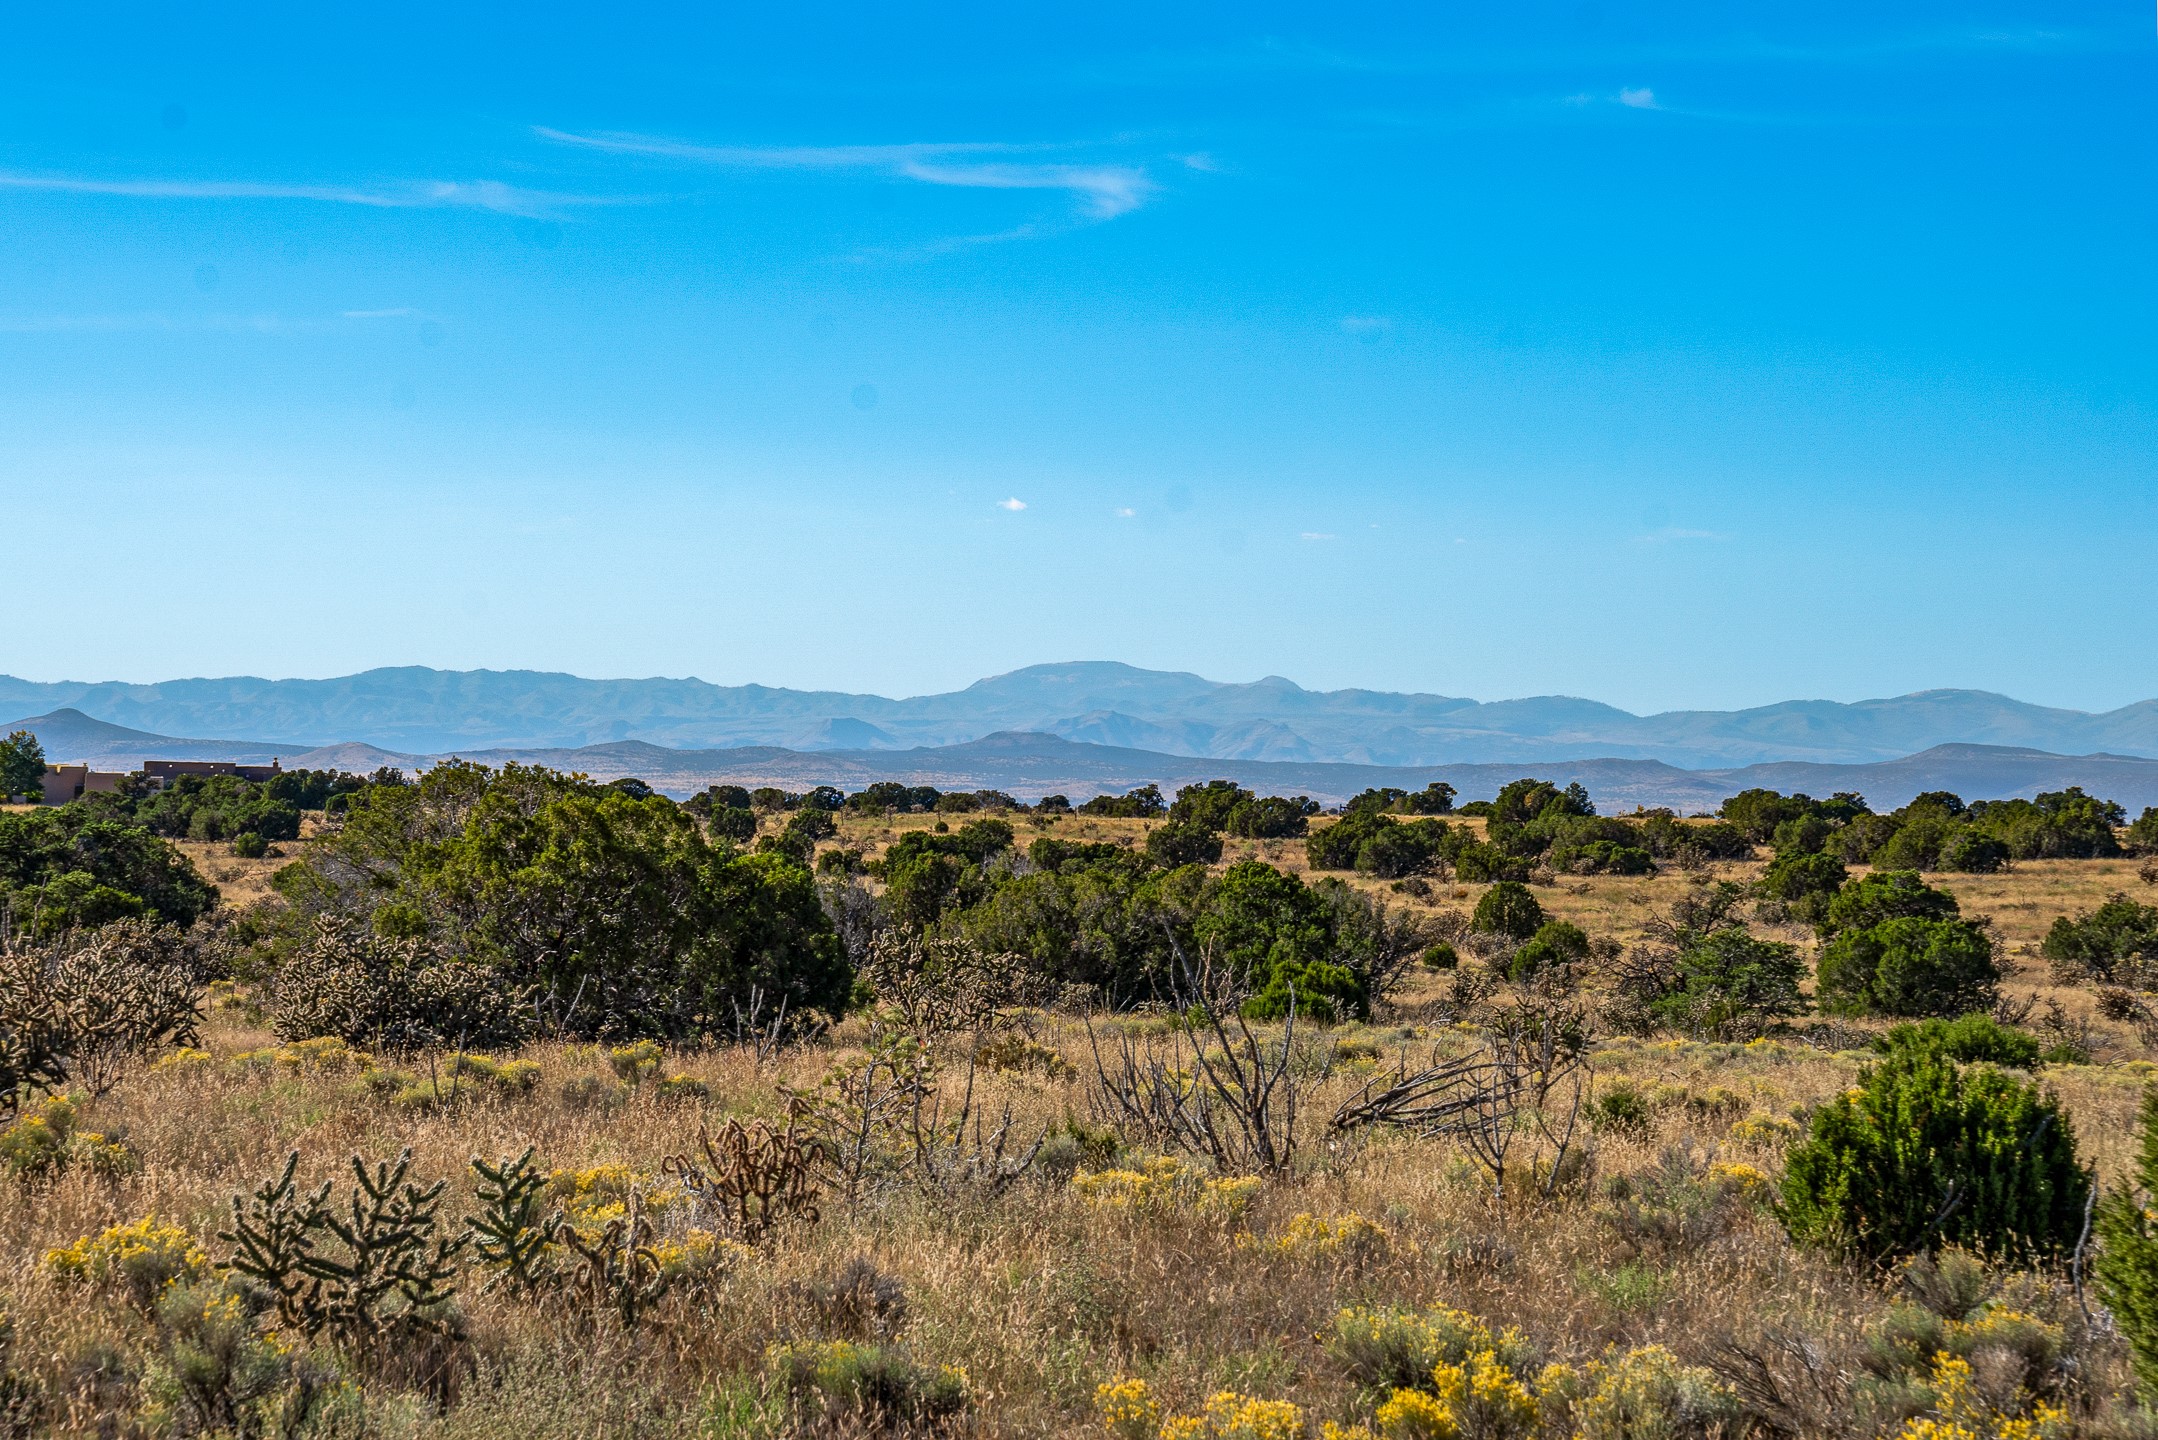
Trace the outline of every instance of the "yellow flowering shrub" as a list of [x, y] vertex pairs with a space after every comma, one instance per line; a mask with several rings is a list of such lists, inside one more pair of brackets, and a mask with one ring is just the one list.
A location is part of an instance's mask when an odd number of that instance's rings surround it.
[[1578, 1440], [1665, 1440], [1730, 1428], [1737, 1418], [1737, 1399], [1731, 1389], [1706, 1368], [1685, 1366], [1665, 1346], [1649, 1345], [1576, 1369], [1560, 1365], [1548, 1366], [1538, 1380], [1539, 1402], [1547, 1422], [1566, 1426]]
[[627, 1046], [612, 1048], [607, 1053], [607, 1063], [619, 1079], [628, 1084], [635, 1085], [658, 1074], [663, 1058], [662, 1047], [654, 1040], [644, 1039]]
[[1434, 1395], [1425, 1391], [1402, 1389], [1379, 1407], [1374, 1418], [1378, 1434], [1389, 1440], [1458, 1440], [1459, 1429], [1451, 1407]]
[[1134, 1377], [1101, 1383], [1095, 1391], [1095, 1408], [1105, 1430], [1115, 1440], [1156, 1440], [1163, 1423], [1162, 1405], [1145, 1380]]
[[200, 1279], [208, 1272], [209, 1260], [187, 1231], [146, 1217], [127, 1224], [110, 1227], [94, 1237], [85, 1236], [71, 1245], [49, 1251], [44, 1261], [57, 1280], [66, 1284], [117, 1289], [142, 1308], [148, 1308], [173, 1284]]
[[235, 1053], [227, 1063], [230, 1068], [241, 1073], [265, 1072], [295, 1074], [319, 1071], [338, 1071], [364, 1068], [370, 1062], [367, 1054], [352, 1047], [340, 1037], [324, 1036], [293, 1042], [289, 1044]]
[[1292, 1402], [1258, 1399], [1230, 1391], [1218, 1392], [1209, 1398], [1200, 1415], [1169, 1416], [1145, 1380], [1129, 1378], [1104, 1383], [1096, 1389], [1095, 1408], [1105, 1432], [1114, 1440], [1304, 1440], [1306, 1428], [1303, 1410]]
[[1201, 1187], [1196, 1206], [1200, 1213], [1219, 1219], [1232, 1220], [1242, 1216], [1256, 1197], [1263, 1183], [1257, 1176], [1210, 1178]]
[[1091, 1207], [1107, 1210], [1141, 1210], [1162, 1213], [1186, 1208], [1215, 1219], [1239, 1218], [1262, 1187], [1258, 1177], [1209, 1177], [1173, 1157], [1160, 1157], [1147, 1162], [1142, 1169], [1121, 1169], [1075, 1173], [1070, 1185]]
[[1487, 1354], [1509, 1371], [1525, 1370], [1535, 1362], [1534, 1348], [1512, 1327], [1495, 1334], [1479, 1317], [1443, 1307], [1420, 1312], [1397, 1307], [1353, 1307], [1338, 1311], [1331, 1334], [1325, 1338], [1325, 1350], [1356, 1382], [1376, 1396], [1399, 1390], [1435, 1391], [1435, 1372], [1442, 1366], [1462, 1367], [1472, 1356]]
[[1936, 1355], [1929, 1382], [1934, 1398], [1933, 1414], [1909, 1420], [1896, 1440], [2061, 1440], [2070, 1430], [2064, 1410], [2043, 1402], [2009, 1413], [1994, 1408], [1977, 1391], [1969, 1362], [1946, 1352]]
[[1239, 1238], [1240, 1246], [1269, 1254], [1308, 1260], [1366, 1261], [1384, 1252], [1389, 1241], [1382, 1227], [1353, 1211], [1329, 1220], [1304, 1212], [1296, 1215], [1282, 1234], [1270, 1240], [1248, 1235]]
[[79, 1165], [108, 1180], [131, 1173], [136, 1167], [136, 1156], [126, 1145], [97, 1132], [78, 1130], [79, 1111], [74, 1099], [64, 1094], [51, 1096], [24, 1111], [13, 1124], [0, 1131], [0, 1165], [23, 1180], [45, 1180]]
[[1467, 1357], [1462, 1364], [1436, 1366], [1433, 1379], [1436, 1396], [1454, 1417], [1456, 1433], [1477, 1440], [1512, 1440], [1535, 1432], [1539, 1416], [1536, 1399], [1507, 1366], [1499, 1362], [1493, 1351], [1485, 1350]]
[[651, 1248], [663, 1274], [678, 1287], [694, 1288], [715, 1284], [756, 1255], [746, 1244], [701, 1230], [692, 1230], [680, 1238], [662, 1241]]
[[609, 1163], [580, 1170], [556, 1169], [549, 1176], [548, 1193], [562, 1209], [568, 1221], [582, 1231], [590, 1227], [601, 1227], [626, 1215], [632, 1189], [638, 1194], [640, 1211], [648, 1217], [660, 1214], [682, 1198], [679, 1189], [621, 1163]]
[[1780, 1152], [1800, 1138], [1803, 1132], [1797, 1123], [1785, 1117], [1759, 1113], [1740, 1120], [1728, 1129], [1725, 1140], [1732, 1145], [1761, 1152]]
[[199, 1071], [213, 1064], [215, 1058], [209, 1050], [189, 1046], [183, 1046], [159, 1058], [151, 1067], [155, 1071], [173, 1072], [178, 1071]]
[[1709, 1166], [1707, 1175], [1713, 1185], [1750, 1203], [1764, 1202], [1774, 1197], [1775, 1184], [1766, 1173], [1753, 1165], [1735, 1162], [1717, 1162]]
[[2049, 1368], [2062, 1352], [2066, 1341], [2061, 1327], [2005, 1305], [1990, 1305], [1967, 1321], [1950, 1321], [1945, 1327], [1945, 1349], [1952, 1355], [1966, 1359], [1983, 1348], [2011, 1351], [2023, 1360], [2027, 1375], [2035, 1375]]
[[1212, 1440], [1302, 1440], [1306, 1428], [1302, 1409], [1290, 1402], [1255, 1399], [1224, 1390], [1208, 1398], [1202, 1418], [1207, 1428], [1198, 1432]]

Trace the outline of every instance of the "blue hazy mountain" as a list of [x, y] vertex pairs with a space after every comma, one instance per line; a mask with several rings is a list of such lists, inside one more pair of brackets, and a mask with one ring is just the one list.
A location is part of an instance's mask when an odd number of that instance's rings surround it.
[[64, 708], [144, 732], [306, 747], [355, 742], [403, 753], [576, 747], [633, 740], [672, 749], [771, 747], [808, 752], [946, 747], [1018, 730], [1101, 746], [1199, 758], [1395, 766], [1529, 762], [1592, 757], [1654, 760], [1695, 769], [1781, 762], [1864, 764], [1957, 743], [2068, 753], [2158, 756], [2158, 700], [2098, 714], [2041, 706], [1982, 691], [1938, 690], [1854, 703], [1800, 700], [1736, 711], [1675, 711], [1642, 716], [1590, 700], [1556, 695], [1497, 701], [1356, 689], [1314, 692], [1280, 677], [1233, 684], [1106, 661], [1029, 666], [949, 693], [904, 698], [657, 678], [602, 680], [535, 671], [450, 671], [402, 666], [319, 680], [184, 679], [145, 684], [0, 680], [0, 714], [44, 714]]

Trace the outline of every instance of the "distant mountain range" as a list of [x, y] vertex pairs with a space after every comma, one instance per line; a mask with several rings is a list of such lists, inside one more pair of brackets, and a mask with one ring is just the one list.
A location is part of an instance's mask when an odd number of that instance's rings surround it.
[[1983, 691], [1939, 690], [1855, 703], [1795, 701], [1737, 711], [1672, 711], [1643, 717], [1590, 700], [1554, 696], [1492, 702], [1365, 690], [1311, 691], [1278, 677], [1236, 685], [1104, 661], [1030, 666], [950, 693], [909, 698], [710, 684], [692, 679], [591, 680], [555, 673], [388, 668], [326, 680], [190, 679], [147, 684], [24, 681], [0, 675], [0, 714], [42, 714], [68, 708], [143, 732], [255, 744], [276, 736], [282, 751], [356, 742], [418, 755], [493, 749], [567, 749], [632, 740], [679, 751], [772, 747], [815, 754], [954, 747], [1006, 732], [1025, 732], [1124, 750], [1197, 758], [1411, 767], [1570, 761], [1590, 756], [1708, 769], [1778, 762], [1866, 764], [1953, 744], [2000, 746], [2057, 753], [2158, 757], [2158, 700], [2098, 713], [2041, 707]]
[[[2027, 796], [2077, 783], [2136, 812], [2158, 802], [2158, 759], [2104, 754], [2065, 756], [2028, 748], [1950, 744], [1891, 760], [1856, 763], [1781, 761], [1734, 768], [1684, 769], [1653, 759], [1601, 758], [1402, 767], [1352, 763], [1204, 758], [1075, 741], [1043, 733], [1001, 732], [957, 744], [896, 750], [852, 749], [809, 751], [773, 746], [677, 749], [631, 739], [577, 747], [464, 748], [463, 757], [495, 765], [516, 761], [580, 772], [604, 780], [632, 774], [678, 798], [720, 782], [801, 790], [823, 783], [853, 790], [882, 779], [954, 789], [997, 788], [1029, 801], [1052, 792], [1079, 798], [1153, 782], [1172, 794], [1176, 786], [1217, 778], [1232, 779], [1262, 793], [1304, 795], [1333, 804], [1369, 787], [1421, 788], [1435, 779], [1453, 784], [1463, 799], [1486, 798], [1525, 772], [1563, 784], [1580, 781], [1605, 812], [1664, 805], [1686, 812], [1713, 810], [1728, 795], [1756, 785], [1820, 795], [1857, 790], [1878, 808], [1896, 807], [1925, 790], [1950, 789], [1969, 799]], [[38, 734], [52, 760], [88, 761], [98, 768], [135, 768], [145, 758], [212, 759], [365, 772], [386, 764], [421, 769], [445, 755], [394, 751], [353, 740], [323, 747], [161, 737], [65, 710], [0, 724], [0, 733], [26, 728]]]

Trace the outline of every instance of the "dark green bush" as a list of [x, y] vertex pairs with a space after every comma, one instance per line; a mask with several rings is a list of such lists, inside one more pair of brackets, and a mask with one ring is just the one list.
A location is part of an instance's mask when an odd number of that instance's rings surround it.
[[1647, 1135], [1653, 1124], [1654, 1114], [1648, 1099], [1630, 1082], [1621, 1080], [1614, 1083], [1594, 1100], [1590, 1108], [1591, 1123], [1596, 1129], [1636, 1138]]
[[1494, 846], [1483, 843], [1462, 845], [1454, 854], [1453, 865], [1456, 880], [1465, 883], [1521, 882], [1527, 879], [1533, 868], [1532, 862], [1525, 858], [1510, 855]]
[[2158, 1401], [2158, 1088], [2146, 1088], [2142, 1101], [2134, 1170], [2107, 1193], [2096, 1209], [2095, 1228], [2099, 1246], [2093, 1269], [2100, 1294], [2128, 1342], [2138, 1385], [2146, 1401]]
[[1590, 939], [1582, 929], [1566, 921], [1546, 920], [1515, 954], [1508, 968], [1510, 980], [1521, 982], [1540, 972], [1562, 974], [1586, 960], [1590, 953]]
[[1794, 945], [1758, 939], [1734, 923], [1689, 939], [1678, 952], [1673, 980], [1668, 990], [1646, 1007], [1660, 1023], [1690, 1034], [1734, 1037], [1759, 1031], [1765, 1024], [1803, 1014], [1807, 1006], [1800, 988], [1806, 967]]
[[1471, 928], [1478, 933], [1499, 935], [1525, 941], [1533, 937], [1545, 922], [1545, 914], [1540, 904], [1526, 886], [1514, 880], [1502, 880], [1488, 888], [1478, 902], [1472, 915]]
[[1426, 947], [1419, 957], [1424, 968], [1434, 971], [1455, 970], [1459, 965], [1459, 956], [1454, 946], [1444, 941], [1438, 941]]
[[1999, 972], [1991, 938], [1981, 927], [1962, 921], [1903, 916], [1837, 935], [1821, 955], [1816, 991], [1823, 1008], [1840, 1013], [1918, 1018], [1933, 1016], [1950, 1017], [1991, 1008], [1998, 995]]
[[1395, 879], [1428, 872], [1443, 854], [1447, 844], [1449, 832], [1441, 821], [1422, 820], [1403, 823], [1386, 820], [1361, 843], [1354, 858], [1355, 869], [1382, 879]]
[[747, 807], [723, 806], [708, 811], [707, 832], [713, 840], [728, 840], [745, 845], [755, 838], [758, 823], [755, 811]]
[[1369, 997], [1359, 977], [1348, 967], [1319, 960], [1297, 964], [1277, 964], [1263, 989], [1242, 1007], [1243, 1014], [1251, 1019], [1280, 1020], [1290, 1013], [1292, 998], [1296, 1017], [1328, 1025], [1369, 1011]]
[[1943, 870], [1977, 874], [1995, 873], [2005, 867], [2012, 857], [2009, 846], [1999, 839], [1971, 828], [1962, 828], [1951, 834], [1941, 845], [1938, 864]]
[[1554, 868], [1578, 874], [1651, 875], [1657, 870], [1655, 858], [1647, 848], [1599, 838], [1574, 845], [1554, 846], [1547, 856]]
[[1780, 1214], [1795, 1241], [1881, 1260], [1956, 1243], [2013, 1261], [2058, 1258], [2078, 1241], [2091, 1177], [2079, 1162], [2072, 1125], [2052, 1097], [1987, 1065], [1965, 1067], [1922, 1048], [1902, 1048], [1865, 1074], [1858, 1094], [1839, 1096], [1814, 1114], [1809, 1137], [1787, 1155]]
[[1166, 815], [1171, 824], [1188, 823], [1207, 830], [1218, 831], [1225, 829], [1236, 809], [1255, 800], [1253, 792], [1231, 781], [1217, 780], [1200, 785], [1190, 785], [1180, 788]]
[[1939, 1055], [1960, 1063], [1987, 1063], [2019, 1069], [2034, 1069], [2040, 1061], [2041, 1047], [2035, 1038], [1999, 1024], [1987, 1014], [1971, 1013], [1952, 1020], [1934, 1018], [1894, 1027], [1875, 1043], [1882, 1054], [1908, 1050]]
[[1961, 911], [1953, 896], [1926, 885], [1914, 870], [1878, 870], [1846, 885], [1830, 900], [1822, 927], [1824, 934], [1868, 928], [1892, 919], [1907, 917], [1941, 920], [1957, 919]]
[[2158, 970], [2158, 906], [2140, 904], [2117, 892], [2090, 914], [2074, 919], [2064, 916], [2055, 919], [2042, 945], [2042, 953], [2059, 970], [2077, 978], [2111, 983], [2128, 971], [2139, 969]]
[[1829, 852], [1781, 855], [1769, 865], [1755, 886], [1756, 893], [1764, 899], [1782, 904], [1790, 914], [1802, 920], [1817, 921], [1825, 915], [1833, 897], [1846, 883], [1848, 876], [1843, 862]]
[[1275, 796], [1267, 796], [1239, 804], [1230, 812], [1225, 828], [1227, 833], [1243, 838], [1257, 839], [1302, 837], [1307, 834], [1310, 816], [1318, 811], [1317, 803], [1300, 796], [1293, 799]]
[[1154, 862], [1167, 868], [1190, 864], [1212, 865], [1220, 860], [1223, 850], [1223, 842], [1219, 831], [1195, 820], [1172, 819], [1150, 831], [1146, 840], [1145, 852]]

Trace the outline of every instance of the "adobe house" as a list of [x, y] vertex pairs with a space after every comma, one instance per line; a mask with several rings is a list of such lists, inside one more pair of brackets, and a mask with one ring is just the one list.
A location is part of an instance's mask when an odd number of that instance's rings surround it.
[[146, 760], [138, 773], [144, 780], [161, 789], [174, 780], [186, 775], [203, 776], [230, 775], [256, 782], [265, 782], [282, 773], [280, 759], [274, 758], [269, 766], [236, 764], [229, 762], [202, 761]]
[[115, 793], [126, 776], [119, 772], [93, 772], [84, 764], [48, 765], [42, 779], [43, 803], [49, 805], [65, 804], [89, 793]]
[[[208, 761], [145, 760], [142, 769], [133, 773], [158, 790], [182, 776], [232, 775], [255, 782], [265, 782], [282, 773], [280, 760], [275, 759], [267, 766]], [[43, 804], [61, 805], [89, 794], [117, 792], [128, 776], [120, 772], [95, 772], [83, 764], [49, 764], [42, 779]]]

